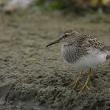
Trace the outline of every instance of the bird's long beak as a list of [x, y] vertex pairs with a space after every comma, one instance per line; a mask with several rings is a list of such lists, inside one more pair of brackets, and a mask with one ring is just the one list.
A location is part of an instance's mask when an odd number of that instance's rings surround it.
[[60, 36], [60, 38], [52, 42], [45, 46], [48, 47], [54, 44], [59, 43], [62, 38]]

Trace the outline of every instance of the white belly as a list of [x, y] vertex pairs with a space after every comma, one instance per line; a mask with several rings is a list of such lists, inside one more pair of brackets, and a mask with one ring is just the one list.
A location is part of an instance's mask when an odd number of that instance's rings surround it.
[[85, 69], [89, 67], [94, 68], [98, 65], [104, 63], [106, 61], [107, 53], [101, 52], [96, 53], [98, 54], [94, 53], [96, 54], [91, 54], [81, 57], [74, 65], [76, 68]]
[[[76, 69], [80, 69], [83, 70], [87, 69], [91, 67], [92, 68], [96, 68], [96, 66], [105, 62], [106, 60], [106, 56], [107, 58], [108, 53], [100, 51], [100, 50], [92, 48], [88, 48], [88, 52], [87, 53], [89, 54], [80, 57], [79, 56], [77, 60], [77, 57], [80, 53], [78, 54], [76, 54], [77, 56], [75, 56], [75, 51], [76, 53], [75, 48], [75, 47], [71, 49], [70, 50], [65, 47], [66, 48], [62, 47], [61, 50], [61, 52], [64, 58], [68, 63], [72, 63]], [[68, 58], [71, 57], [73, 58]], [[68, 54], [69, 52], [69, 56]]]

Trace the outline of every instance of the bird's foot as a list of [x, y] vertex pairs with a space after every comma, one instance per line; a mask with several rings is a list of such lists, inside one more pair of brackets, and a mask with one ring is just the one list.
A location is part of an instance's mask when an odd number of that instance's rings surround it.
[[80, 81], [82, 73], [81, 71], [78, 77], [77, 77], [74, 83], [73, 88], [75, 89], [80, 83]]
[[82, 86], [82, 81], [80, 80], [84, 79], [82, 77], [83, 72], [80, 72], [79, 76], [77, 77], [74, 83], [73, 89], [74, 88], [77, 92], [78, 90], [80, 94], [81, 93], [87, 90], [91, 90], [90, 89], [89, 85], [90, 86], [89, 84], [91, 80], [91, 76], [93, 75], [91, 67], [88, 72], [84, 74], [87, 74], [87, 78], [83, 85]]
[[93, 75], [91, 67], [88, 72], [87, 80], [86, 80], [84, 84], [80, 89], [79, 93], [81, 93], [86, 90], [90, 90], [89, 83], [91, 80], [91, 76]]
[[80, 88], [79, 93], [81, 93], [86, 90], [90, 90], [89, 84], [90, 80], [90, 76], [89, 75], [86, 81], [82, 87]]

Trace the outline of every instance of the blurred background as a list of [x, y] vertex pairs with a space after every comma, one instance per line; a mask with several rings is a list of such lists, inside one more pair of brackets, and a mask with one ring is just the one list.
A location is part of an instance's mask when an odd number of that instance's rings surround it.
[[40, 7], [41, 8], [48, 10], [56, 10], [65, 11], [63, 10], [67, 11], [71, 11], [69, 12], [73, 11], [77, 13], [81, 13], [83, 11], [89, 12], [94, 11], [99, 11], [100, 13], [105, 12], [110, 12], [109, 7], [110, 9], [110, 0], [0, 0], [0, 6], [4, 8], [4, 10], [11, 10], [11, 11], [16, 9], [19, 8], [19, 9], [21, 8], [25, 9], [24, 8], [28, 7], [28, 6], [33, 4]]

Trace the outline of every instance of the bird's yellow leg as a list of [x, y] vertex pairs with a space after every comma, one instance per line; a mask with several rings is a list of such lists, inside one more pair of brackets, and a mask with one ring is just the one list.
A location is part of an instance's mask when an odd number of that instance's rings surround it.
[[83, 72], [81, 71], [77, 78], [76, 79], [74, 83], [73, 89], [74, 87], [75, 89], [77, 85], [78, 85], [81, 78], [81, 76]]
[[88, 72], [88, 76], [86, 81], [80, 90], [79, 94], [80, 93], [82, 92], [86, 89], [90, 90], [88, 89], [90, 89], [88, 86], [88, 84], [91, 78], [92, 73], [92, 69], [90, 68]]

